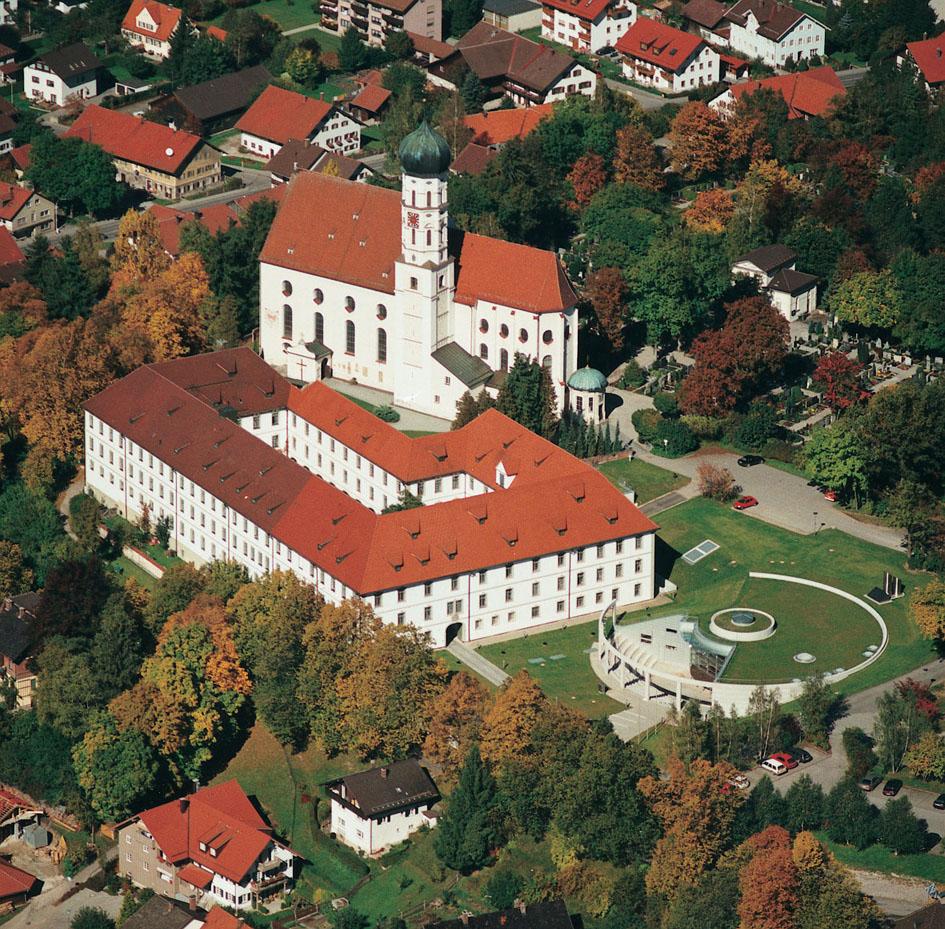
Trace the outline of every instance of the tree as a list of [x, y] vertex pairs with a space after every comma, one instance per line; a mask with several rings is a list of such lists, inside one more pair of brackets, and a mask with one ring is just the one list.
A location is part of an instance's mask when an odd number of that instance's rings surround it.
[[115, 929], [115, 922], [103, 909], [86, 906], [80, 909], [75, 915], [70, 923], [70, 929]]
[[670, 135], [671, 164], [674, 170], [689, 181], [707, 175], [715, 174], [723, 163], [727, 153], [728, 135], [723, 117], [700, 101], [691, 101], [680, 108], [673, 120]]
[[25, 565], [21, 547], [13, 542], [0, 540], [0, 600], [27, 592], [33, 588], [33, 571]]
[[172, 614], [184, 610], [198, 594], [204, 590], [205, 579], [197, 569], [189, 563], [179, 563], [168, 568], [155, 586], [145, 611], [144, 618], [149, 629], [156, 636]]
[[631, 122], [616, 131], [616, 152], [614, 162], [614, 179], [620, 184], [632, 184], [644, 190], [653, 191], [661, 190], [665, 185], [665, 179], [660, 169], [653, 138], [644, 126]]
[[92, 808], [102, 821], [119, 821], [136, 811], [142, 809], [155, 790], [159, 773], [158, 756], [140, 732], [133, 730], [119, 731], [114, 718], [103, 711], [95, 719], [81, 741], [73, 750], [73, 758], [79, 783], [87, 795]]
[[819, 359], [813, 375], [813, 381], [824, 387], [824, 400], [837, 413], [866, 398], [867, 393], [862, 386], [861, 381], [863, 366], [840, 351], [833, 351], [824, 355]]
[[921, 632], [928, 638], [941, 639], [945, 636], [945, 582], [933, 577], [926, 585], [914, 587], [909, 596], [909, 614]]
[[460, 97], [467, 113], [480, 112], [488, 97], [488, 90], [474, 71], [470, 70], [465, 74], [459, 89]]
[[865, 848], [872, 843], [875, 833], [875, 810], [869, 802], [857, 783], [852, 780], [844, 780], [831, 789], [827, 797], [826, 806], [827, 832], [832, 840], [841, 844], [852, 845], [859, 849]]
[[848, 778], [857, 781], [864, 777], [878, 763], [873, 748], [873, 739], [859, 727], [847, 727], [842, 734], [842, 743], [848, 762], [846, 774]]
[[725, 502], [732, 500], [738, 494], [738, 486], [734, 478], [728, 469], [704, 461], [697, 466], [697, 479], [700, 493], [705, 497]]
[[351, 26], [343, 33], [339, 49], [339, 61], [341, 70], [351, 72], [357, 71], [365, 66], [367, 58], [367, 50], [361, 39], [357, 29]]
[[[207, 35], [197, 35], [180, 58], [178, 68], [178, 81], [181, 86], [192, 86], [215, 78], [234, 70], [236, 66], [231, 49], [224, 43]], [[187, 30], [179, 29], [174, 34], [182, 33]]]
[[867, 450], [856, 432], [846, 421], [842, 420], [831, 427], [815, 431], [804, 449], [805, 468], [808, 474], [826, 486], [858, 502], [868, 489], [868, 471]]
[[520, 764], [526, 761], [530, 752], [532, 735], [546, 709], [547, 699], [532, 677], [521, 670], [502, 687], [483, 719], [479, 746], [484, 760], [495, 769], [513, 760]]
[[813, 782], [809, 775], [805, 774], [794, 782], [785, 794], [786, 808], [785, 825], [794, 835], [805, 830], [818, 829], [823, 825], [826, 798], [820, 785]]
[[873, 929], [879, 922], [880, 914], [872, 899], [863, 895], [851, 873], [837, 863], [810, 832], [802, 832], [795, 839], [792, 854], [799, 873], [799, 897], [794, 919], [796, 929], [821, 929], [825, 926], [843, 926], [849, 929]]
[[790, 836], [782, 827], [772, 826], [747, 840], [746, 844], [752, 851], [751, 858], [741, 870], [740, 881], [741, 896], [738, 908], [742, 929], [794, 929], [793, 913], [798, 901], [798, 874], [792, 857]]
[[706, 929], [709, 925], [715, 929], [738, 929], [739, 921], [737, 906], [739, 897], [738, 874], [735, 868], [719, 868], [704, 873], [695, 885], [682, 888], [670, 905], [663, 922], [664, 929]]
[[627, 287], [625, 279], [619, 269], [612, 267], [604, 267], [591, 271], [588, 275], [583, 297], [593, 308], [599, 331], [606, 339], [611, 351], [620, 352], [624, 346], [625, 329], [627, 320]]
[[61, 238], [57, 244], [57, 251], [52, 251], [46, 238], [39, 234], [24, 249], [27, 259], [25, 278], [42, 292], [49, 318], [71, 320], [88, 314], [94, 304], [98, 294], [85, 271], [69, 236]]
[[434, 838], [434, 848], [439, 859], [449, 868], [466, 874], [483, 867], [490, 859], [492, 851], [499, 843], [500, 833], [495, 817], [496, 807], [496, 783], [480, 756], [478, 748], [474, 743], [466, 758], [457, 787], [450, 796], [446, 811], [440, 818]]
[[102, 609], [97, 630], [92, 640], [89, 654], [93, 672], [97, 678], [99, 691], [110, 696], [134, 686], [149, 646], [153, 642], [144, 624], [143, 616], [131, 597], [124, 591], [110, 596]]
[[366, 916], [353, 907], [348, 907], [344, 908], [334, 915], [333, 922], [334, 929], [368, 929], [369, 922]]
[[459, 429], [471, 422], [486, 410], [494, 407], [495, 403], [491, 396], [483, 389], [475, 398], [467, 389], [457, 402], [457, 411], [450, 429]]
[[34, 634], [39, 642], [56, 635], [85, 638], [93, 634], [100, 611], [111, 591], [109, 579], [104, 572], [102, 562], [93, 555], [80, 558], [62, 560], [49, 570], [41, 596], [36, 608], [36, 619]]
[[403, 30], [392, 30], [387, 33], [385, 44], [385, 50], [394, 60], [411, 60], [415, 52], [415, 48], [413, 40], [407, 32]]
[[285, 62], [285, 69], [292, 81], [307, 88], [315, 88], [322, 81], [323, 71], [318, 54], [310, 49], [297, 46], [287, 55]]
[[742, 449], [753, 451], [763, 449], [767, 442], [779, 434], [778, 414], [771, 404], [763, 400], [757, 400], [750, 405], [746, 415], [739, 424], [734, 435], [735, 444]]
[[495, 407], [507, 416], [538, 435], [548, 438], [553, 436], [556, 425], [556, 404], [555, 393], [548, 369], [535, 361], [530, 361], [524, 354], [517, 354], [506, 379], [499, 391]]
[[900, 319], [902, 298], [891, 270], [881, 271], [864, 271], [856, 273], [838, 285], [830, 299], [830, 307], [839, 320], [856, 324], [869, 329], [891, 329]]
[[101, 542], [101, 538], [98, 531], [102, 514], [102, 507], [94, 497], [86, 493], [80, 493], [71, 499], [69, 505], [69, 521], [79, 543], [86, 552], [93, 553], [99, 549]]
[[913, 811], [911, 802], [908, 797], [904, 796], [888, 801], [878, 817], [876, 832], [876, 840], [888, 848], [896, 855], [903, 854], [915, 854], [925, 851], [926, 845], [927, 829], [925, 821], [917, 818]]
[[40, 722], [53, 728], [71, 740], [79, 738], [85, 732], [94, 711], [101, 707], [107, 697], [98, 688], [96, 678], [86, 655], [77, 652], [62, 639], [56, 638], [46, 643], [36, 662], [38, 682], [34, 698], [37, 716]]
[[906, 754], [904, 764], [915, 776], [930, 780], [942, 780], [945, 776], [945, 742], [939, 734], [934, 732], [927, 732], [919, 738]]
[[717, 234], [724, 232], [735, 213], [735, 202], [732, 192], [720, 187], [701, 191], [697, 194], [695, 199], [689, 207], [683, 214], [683, 220], [688, 227], [696, 231]]
[[0, 293], [0, 339], [10, 336], [16, 338], [28, 331], [45, 324], [48, 317], [48, 309], [39, 290], [25, 281], [16, 281], [4, 288]]
[[155, 214], [149, 211], [137, 211], [130, 208], [120, 220], [111, 262], [113, 278], [113, 289], [137, 285], [155, 278], [170, 267], [171, 260], [162, 243], [157, 220]]
[[279, 26], [271, 18], [262, 16], [253, 10], [241, 9], [231, 9], [223, 18], [220, 24], [227, 34], [226, 45], [233, 56], [238, 69], [265, 61], [269, 58], [280, 36]]
[[686, 769], [678, 759], [670, 759], [667, 764], [668, 780], [646, 777], [639, 782], [639, 788], [663, 826], [663, 837], [657, 842], [646, 877], [647, 892], [661, 894], [671, 901], [685, 887], [695, 885], [703, 873], [713, 867], [729, 841], [732, 827], [742, 798], [735, 791], [725, 790], [724, 786], [736, 771], [726, 763], [714, 764], [698, 758]]
[[885, 692], [879, 698], [875, 715], [873, 733], [876, 754], [883, 769], [887, 771], [898, 772], [902, 766], [906, 753], [922, 734], [931, 728], [931, 724], [927, 716], [919, 712], [915, 695], [909, 692]]
[[577, 160], [566, 179], [573, 189], [575, 206], [580, 209], [585, 208], [593, 198], [607, 183], [607, 170], [603, 158], [595, 152], [588, 152]]
[[825, 680], [823, 674], [814, 674], [805, 679], [797, 706], [799, 722], [806, 737], [816, 744], [824, 747], [829, 745], [829, 736], [838, 699]]
[[416, 129], [424, 114], [424, 107], [422, 101], [408, 88], [403, 93], [394, 96], [393, 100], [388, 109], [387, 117], [383, 123], [382, 132], [386, 151], [389, 159], [393, 163], [397, 160], [400, 145], [404, 138]]
[[478, 680], [465, 672], [461, 671], [452, 677], [448, 685], [432, 703], [428, 728], [423, 746], [424, 756], [442, 768], [447, 780], [451, 780], [458, 774], [463, 761], [467, 756], [470, 748], [478, 739], [489, 700], [489, 694]]
[[45, 581], [50, 548], [62, 538], [61, 518], [56, 508], [48, 499], [32, 494], [22, 483], [8, 483], [0, 493], [0, 539], [11, 542], [19, 546], [25, 562], [34, 572], [36, 581], [41, 584]]
[[508, 868], [494, 871], [486, 884], [485, 891], [492, 908], [496, 910], [508, 909], [514, 905], [524, 887], [524, 883], [520, 875]]

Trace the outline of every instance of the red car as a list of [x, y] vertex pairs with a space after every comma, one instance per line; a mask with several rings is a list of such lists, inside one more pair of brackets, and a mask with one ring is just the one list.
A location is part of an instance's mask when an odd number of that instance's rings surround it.
[[830, 502], [836, 502], [838, 498], [838, 495], [836, 491], [827, 489], [829, 490], [824, 491], [823, 495], [826, 500]]
[[758, 505], [758, 500], [752, 496], [743, 496], [736, 500], [732, 507], [736, 510], [744, 510]]
[[781, 762], [788, 770], [792, 770], [798, 767], [798, 762], [789, 752], [779, 752], [771, 754], [770, 758]]

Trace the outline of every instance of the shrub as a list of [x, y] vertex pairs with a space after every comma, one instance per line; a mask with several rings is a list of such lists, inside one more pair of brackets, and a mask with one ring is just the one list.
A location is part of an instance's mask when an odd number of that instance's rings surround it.
[[713, 465], [708, 462], [701, 462], [697, 469], [697, 477], [700, 493], [705, 497], [724, 502], [731, 500], [739, 493], [739, 488], [731, 473], [728, 469]]
[[769, 439], [776, 436], [779, 428], [776, 414], [773, 408], [766, 403], [759, 402], [753, 404], [735, 432], [734, 439], [737, 446], [743, 449], [755, 451], [763, 447]]
[[876, 765], [877, 761], [873, 748], [873, 739], [859, 727], [848, 727], [842, 734], [842, 743], [848, 761], [847, 776], [855, 780], [861, 779]]
[[631, 421], [641, 441], [647, 443], [652, 443], [656, 436], [657, 430], [663, 419], [657, 411], [652, 409], [642, 409], [634, 412], [631, 417]]
[[654, 395], [654, 408], [662, 415], [667, 418], [675, 418], [679, 416], [679, 407], [675, 395], [670, 393], [662, 392]]
[[699, 441], [684, 423], [678, 420], [668, 420], [664, 419], [658, 424], [652, 446], [654, 453], [667, 457], [679, 457], [697, 449], [699, 445]]
[[400, 413], [388, 405], [384, 405], [375, 409], [375, 415], [384, 422], [393, 423], [400, 421]]
[[632, 389], [643, 385], [646, 380], [646, 373], [636, 361], [630, 360], [626, 365], [621, 375], [618, 386], [623, 389]]
[[485, 886], [486, 895], [495, 909], [502, 910], [513, 906], [524, 886], [521, 876], [510, 870], [504, 869], [494, 872]]
[[719, 438], [722, 433], [722, 420], [712, 417], [701, 415], [686, 415], [681, 417], [681, 421], [701, 440], [714, 440]]

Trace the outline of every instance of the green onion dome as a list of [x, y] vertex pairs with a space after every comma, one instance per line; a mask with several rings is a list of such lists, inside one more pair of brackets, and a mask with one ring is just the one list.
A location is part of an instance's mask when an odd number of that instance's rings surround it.
[[451, 153], [447, 141], [424, 120], [418, 128], [404, 138], [399, 147], [399, 156], [404, 172], [414, 176], [439, 176], [446, 172], [451, 162]]

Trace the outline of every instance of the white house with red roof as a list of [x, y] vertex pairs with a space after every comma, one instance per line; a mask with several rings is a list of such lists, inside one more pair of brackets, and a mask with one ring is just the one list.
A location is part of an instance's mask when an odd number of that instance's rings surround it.
[[741, 97], [766, 89], [774, 91], [782, 96], [787, 106], [789, 119], [807, 119], [826, 116], [845, 94], [847, 90], [830, 66], [821, 66], [804, 71], [735, 83], [723, 93], [709, 102], [709, 106], [725, 114], [731, 114]]
[[543, 39], [566, 45], [577, 51], [592, 53], [606, 47], [614, 47], [618, 40], [637, 17], [637, 6], [628, 0], [542, 0], [541, 35]]
[[25, 237], [40, 232], [47, 232], [56, 229], [57, 209], [55, 203], [40, 194], [36, 190], [0, 181], [0, 224], [17, 237]]
[[132, 3], [124, 17], [121, 26], [121, 34], [133, 46], [138, 48], [148, 56], [163, 60], [170, 56], [170, 39], [183, 20], [187, 28], [191, 28], [181, 9], [162, 3], [157, 0], [132, 0]]
[[186, 900], [193, 897], [198, 905], [208, 908], [218, 904], [241, 910], [253, 908], [262, 900], [283, 894], [293, 883], [299, 856], [273, 836], [273, 832], [235, 779], [146, 810], [118, 826], [118, 873], [137, 884], [165, 896]]
[[577, 364], [578, 313], [576, 296], [555, 253], [472, 233], [460, 234], [448, 228], [449, 147], [426, 123], [401, 145], [402, 192], [310, 173], [299, 174], [291, 180], [260, 257], [260, 343], [263, 355], [277, 370], [304, 384], [331, 375], [390, 392], [397, 404], [452, 420], [458, 400], [465, 391], [497, 390], [516, 355], [522, 354], [549, 368], [559, 410], [564, 408], [567, 379]]
[[896, 60], [900, 68], [907, 62], [913, 67], [924, 83], [927, 91], [942, 87], [945, 83], [945, 32], [937, 36], [919, 41], [908, 43], [904, 51]]
[[[152, 517], [170, 520], [173, 546], [180, 556], [196, 564], [225, 559], [244, 566], [253, 579], [273, 570], [291, 571], [332, 604], [354, 596], [364, 599], [385, 624], [413, 624], [440, 648], [457, 636], [470, 641], [501, 633], [522, 633], [546, 624], [595, 615], [614, 599], [620, 606], [639, 605], [656, 596], [655, 525], [597, 470], [492, 409], [458, 430], [411, 438], [320, 382], [296, 389], [247, 347], [146, 365], [108, 387], [85, 404], [86, 491], [132, 521], [147, 507]], [[384, 513], [406, 490], [423, 502], [419, 508]], [[177, 872], [164, 868], [166, 877], [153, 877], [146, 878], [174, 885]], [[179, 867], [190, 862], [182, 852], [174, 857], [159, 843]]]
[[752, 58], [759, 58], [771, 67], [780, 68], [789, 62], [796, 62], [824, 55], [826, 26], [809, 16], [778, 0], [739, 0], [725, 14], [726, 29], [729, 45], [735, 51]]
[[313, 98], [269, 84], [238, 121], [235, 128], [241, 132], [240, 144], [243, 149], [269, 160], [291, 139], [311, 142], [324, 149], [342, 154], [349, 154], [361, 149], [361, 125], [357, 120], [326, 101]]
[[720, 54], [698, 34], [685, 32], [642, 16], [627, 31], [615, 45], [622, 57], [624, 77], [643, 85], [653, 87], [663, 92], [674, 93], [716, 83], [720, 78]]

